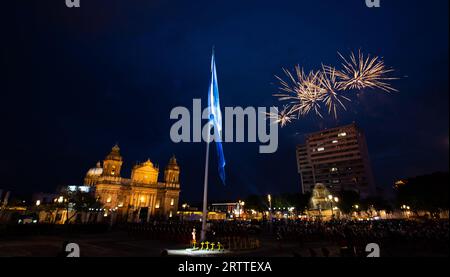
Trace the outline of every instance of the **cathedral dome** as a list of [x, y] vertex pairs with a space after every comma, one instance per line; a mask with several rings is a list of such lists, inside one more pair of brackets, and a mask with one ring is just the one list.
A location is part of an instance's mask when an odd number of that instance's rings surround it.
[[120, 149], [118, 145], [116, 144], [112, 149], [110, 153], [106, 156], [105, 160], [111, 160], [122, 161], [122, 158], [120, 153]]
[[92, 177], [96, 177], [102, 175], [103, 171], [103, 167], [102, 169], [101, 165], [99, 161], [96, 166], [96, 167], [89, 169], [86, 175], [87, 176]]
[[169, 163], [167, 165], [166, 169], [177, 170], [179, 170], [179, 165], [178, 167], [177, 161], [175, 155], [173, 155], [169, 161]]
[[154, 167], [154, 165], [150, 160], [149, 158], [147, 161], [142, 164], [145, 166], [150, 166]]

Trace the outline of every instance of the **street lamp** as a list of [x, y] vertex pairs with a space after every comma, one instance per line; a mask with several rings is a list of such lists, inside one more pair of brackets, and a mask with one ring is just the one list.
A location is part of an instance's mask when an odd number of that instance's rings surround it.
[[269, 219], [271, 223], [272, 221], [272, 201], [271, 203], [272, 198], [270, 194], [268, 194], [267, 198], [268, 196], [269, 208]]
[[403, 212], [403, 214], [404, 212], [409, 219], [411, 207], [406, 205], [402, 205], [401, 208]]
[[242, 208], [245, 204], [245, 202], [240, 200], [238, 202], [238, 209], [239, 207], [238, 211], [239, 219], [241, 216], [242, 209], [241, 206]]
[[401, 208], [401, 209], [406, 210], [410, 210], [411, 208], [411, 207], [406, 205], [402, 205]]
[[332, 217], [334, 217], [334, 211], [333, 202], [339, 203], [337, 202], [339, 202], [339, 198], [337, 197], [333, 197], [333, 195], [328, 195], [328, 198], [331, 204], [331, 207]]

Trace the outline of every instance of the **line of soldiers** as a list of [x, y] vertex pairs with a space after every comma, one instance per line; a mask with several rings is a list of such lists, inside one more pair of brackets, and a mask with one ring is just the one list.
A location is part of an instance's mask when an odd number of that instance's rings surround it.
[[246, 237], [239, 237], [233, 236], [235, 237], [224, 237], [220, 240], [225, 243], [223, 245], [220, 241], [216, 243], [207, 241], [203, 242], [198, 242], [194, 240], [191, 241], [191, 246], [193, 250], [216, 250], [218, 251], [227, 249], [230, 250], [247, 250], [256, 249], [260, 247], [260, 243], [259, 239]]
[[[216, 251], [222, 251], [224, 250], [224, 246], [219, 242], [216, 243], [207, 241], [198, 243], [194, 240], [191, 245], [193, 250], [197, 250]], [[218, 246], [217, 247], [217, 248], [214, 247]]]

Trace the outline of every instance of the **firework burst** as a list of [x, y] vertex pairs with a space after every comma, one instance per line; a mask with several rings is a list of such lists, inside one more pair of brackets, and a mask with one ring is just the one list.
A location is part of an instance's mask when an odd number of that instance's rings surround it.
[[321, 106], [323, 101], [326, 96], [326, 91], [320, 86], [321, 82], [321, 75], [322, 75], [320, 71], [315, 72], [311, 71], [301, 83], [298, 88], [298, 96], [297, 94], [298, 101], [297, 105], [295, 105], [291, 111], [294, 112], [298, 111], [300, 115], [306, 115], [313, 111], [319, 116], [322, 117], [321, 111]]
[[357, 58], [353, 52], [348, 60], [338, 53], [343, 60], [343, 69], [339, 70], [331, 66], [322, 66], [322, 70], [306, 73], [298, 64], [293, 72], [283, 68], [283, 71], [286, 76], [286, 80], [279, 77], [275, 76], [280, 82], [279, 93], [273, 95], [280, 100], [287, 103], [282, 112], [270, 116], [277, 118], [277, 122], [284, 126], [289, 123], [294, 119], [294, 113], [299, 118], [313, 112], [320, 117], [323, 117], [321, 112], [322, 104], [326, 106], [329, 114], [333, 114], [334, 118], [337, 118], [337, 111], [339, 107], [348, 110], [344, 104], [345, 101], [351, 102], [350, 98], [343, 95], [346, 91], [353, 90], [360, 90], [366, 88], [377, 88], [387, 92], [396, 91], [387, 81], [394, 80], [399, 78], [388, 77], [387, 74], [393, 72], [393, 69], [387, 69], [383, 61], [379, 57], [364, 56], [359, 50]]
[[378, 88], [386, 92], [397, 91], [387, 81], [398, 79], [396, 78], [388, 77], [387, 74], [392, 72], [395, 70], [386, 68], [383, 60], [378, 57], [372, 57], [369, 55], [365, 56], [359, 50], [358, 57], [352, 52], [349, 60], [345, 58], [338, 52], [343, 61], [342, 65], [343, 69], [335, 72], [339, 80], [339, 84], [344, 90], [351, 89]]
[[326, 66], [322, 66], [322, 70], [320, 80], [320, 85], [325, 91], [325, 95], [323, 99], [328, 109], [329, 114], [333, 113], [334, 117], [337, 118], [337, 110], [339, 106], [346, 110], [346, 107], [343, 102], [344, 100], [350, 102], [351, 100], [347, 97], [342, 94], [342, 89], [339, 82], [337, 80], [336, 70], [334, 67]]
[[308, 76], [304, 73], [304, 70], [297, 65], [295, 68], [295, 73], [293, 74], [288, 70], [283, 67], [283, 71], [287, 77], [287, 81], [286, 81], [279, 77], [275, 76], [279, 81], [280, 85], [279, 89], [281, 93], [274, 94], [274, 96], [278, 97], [280, 101], [286, 101], [284, 100], [291, 101], [293, 105], [298, 99], [298, 95], [301, 91], [304, 83]]
[[285, 126], [293, 120], [295, 119], [295, 115], [294, 117], [290, 112], [289, 114], [289, 108], [286, 104], [283, 109], [284, 110], [278, 111], [280, 110], [276, 107], [272, 107], [277, 111], [274, 113], [266, 113], [267, 117], [271, 119], [274, 119], [274, 121], [276, 124], [280, 124], [281, 128]]
[[288, 101], [288, 106], [287, 114], [292, 114], [297, 113], [299, 117], [314, 111], [317, 115], [322, 116], [320, 112], [321, 107], [320, 106], [325, 95], [323, 90], [320, 87], [320, 72], [315, 72], [311, 71], [307, 75], [304, 70], [297, 65], [294, 74], [287, 69], [283, 69], [284, 73], [288, 77], [287, 81], [277, 76], [276, 77], [280, 82], [280, 89], [281, 93], [274, 94], [274, 96], [278, 97], [280, 101]]

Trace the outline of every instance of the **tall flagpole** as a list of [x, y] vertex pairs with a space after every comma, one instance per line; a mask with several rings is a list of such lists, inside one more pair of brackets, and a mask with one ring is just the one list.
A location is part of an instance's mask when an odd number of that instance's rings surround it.
[[[206, 141], [207, 145], [206, 150], [205, 164], [204, 181], [204, 188], [203, 203], [202, 224], [201, 237], [201, 241], [204, 241], [206, 237], [207, 227], [207, 222], [208, 208], [207, 204], [208, 188], [208, 184], [209, 154], [210, 140], [210, 136], [212, 124], [211, 119], [209, 119], [208, 124], [207, 140]], [[214, 54], [214, 46], [212, 50], [211, 72], [212, 76], [209, 94], [208, 99], [208, 106], [211, 110], [211, 106], [209, 102], [211, 100], [211, 96], [213, 88], [213, 82], [214, 74], [213, 70]], [[209, 110], [209, 114], [212, 112]]]
[[208, 211], [207, 208], [207, 204], [208, 184], [208, 173], [209, 161], [210, 131], [211, 131], [210, 126], [210, 120], [208, 123], [208, 128], [207, 139], [206, 144], [207, 142], [206, 153], [205, 163], [204, 182], [204, 190], [203, 203], [202, 224], [201, 237], [201, 241], [204, 241], [206, 236], [207, 216]]

